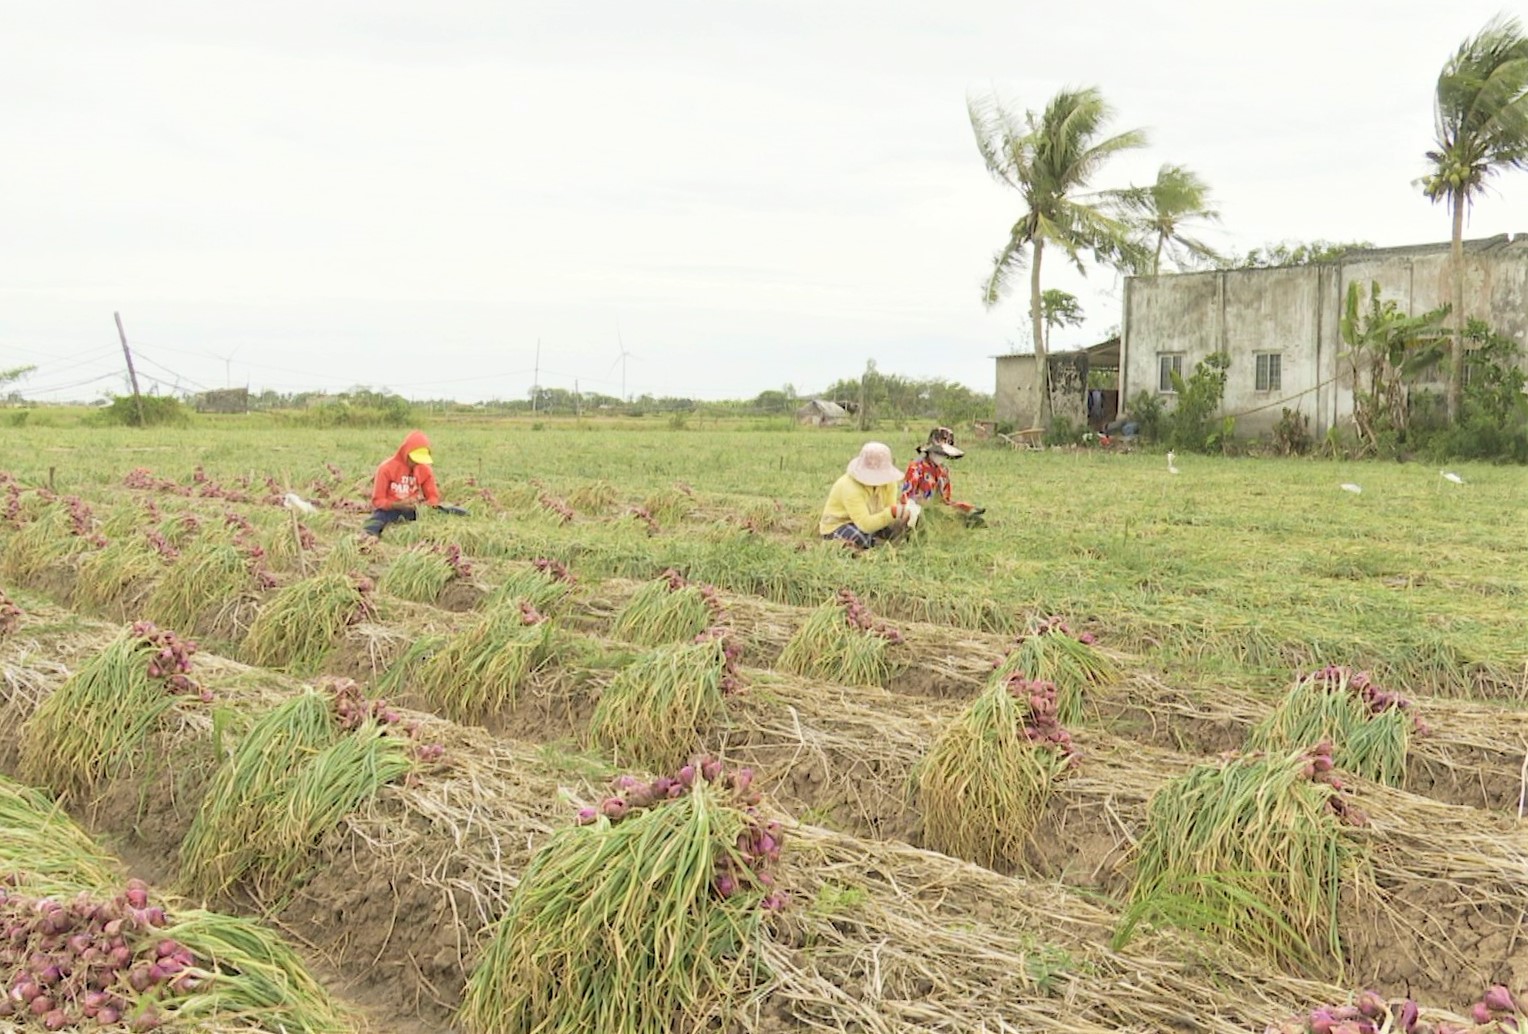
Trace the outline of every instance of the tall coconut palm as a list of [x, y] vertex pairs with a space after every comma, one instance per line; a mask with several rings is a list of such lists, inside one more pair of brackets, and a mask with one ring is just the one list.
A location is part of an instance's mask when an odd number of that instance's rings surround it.
[[1140, 252], [1120, 214], [1127, 192], [1120, 190], [1088, 190], [1091, 179], [1111, 156], [1146, 144], [1146, 134], [1138, 129], [1106, 137], [1100, 136], [1113, 111], [1096, 88], [1058, 91], [1042, 113], [1026, 112], [1022, 122], [996, 98], [968, 101], [968, 110], [978, 147], [989, 172], [999, 181], [1018, 190], [1026, 206], [997, 256], [984, 289], [984, 303], [995, 306], [1007, 293], [1015, 274], [1029, 262], [1030, 312], [1037, 367], [1035, 411], [1042, 426], [1050, 423], [1047, 359], [1043, 333], [1041, 267], [1046, 243], [1059, 247], [1080, 271], [1085, 272], [1081, 253], [1091, 252], [1095, 260], [1121, 268], [1137, 261]]
[[1208, 244], [1186, 232], [1193, 224], [1219, 222], [1220, 215], [1211, 202], [1209, 185], [1195, 173], [1180, 165], [1164, 164], [1159, 169], [1155, 182], [1149, 186], [1132, 191], [1129, 196], [1130, 220], [1144, 237], [1143, 244], [1151, 249], [1150, 263], [1144, 268], [1153, 276], [1159, 275], [1164, 250], [1173, 265], [1181, 270], [1200, 264], [1224, 264], [1226, 260]]
[[1465, 324], [1462, 234], [1465, 211], [1483, 191], [1489, 177], [1504, 169], [1528, 168], [1528, 39], [1515, 19], [1498, 17], [1462, 44], [1446, 62], [1438, 78], [1435, 97], [1435, 149], [1425, 153], [1431, 167], [1419, 184], [1430, 200], [1447, 203], [1451, 211], [1452, 341], [1446, 402], [1450, 422], [1458, 418], [1462, 391], [1464, 356], [1463, 328]]

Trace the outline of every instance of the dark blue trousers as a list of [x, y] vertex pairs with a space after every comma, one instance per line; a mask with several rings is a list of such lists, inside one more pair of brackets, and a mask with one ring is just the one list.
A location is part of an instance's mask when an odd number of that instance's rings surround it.
[[415, 521], [418, 515], [414, 509], [398, 510], [387, 510], [379, 509], [374, 511], [363, 527], [364, 532], [380, 537], [385, 527], [390, 524], [399, 521]]

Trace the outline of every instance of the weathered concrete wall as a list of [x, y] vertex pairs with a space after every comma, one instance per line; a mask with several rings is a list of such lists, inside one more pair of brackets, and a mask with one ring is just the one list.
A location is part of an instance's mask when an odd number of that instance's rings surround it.
[[[1158, 391], [1159, 355], [1180, 352], [1184, 377], [1214, 350], [1224, 351], [1231, 357], [1222, 413], [1236, 416], [1239, 434], [1264, 434], [1277, 423], [1285, 407], [1308, 415], [1312, 433], [1318, 435], [1352, 417], [1351, 378], [1341, 357], [1340, 321], [1348, 284], [1358, 282], [1366, 300], [1370, 283], [1379, 281], [1384, 296], [1414, 315], [1446, 303], [1451, 293], [1449, 247], [1446, 243], [1350, 253], [1337, 264], [1133, 278], [1126, 281], [1121, 367], [1124, 406], [1142, 390], [1161, 395], [1171, 405], [1172, 394]], [[1466, 312], [1528, 347], [1528, 235], [1466, 242]], [[1260, 352], [1278, 353], [1281, 361], [1281, 388], [1277, 391], [1256, 391], [1256, 355]]]
[[[1316, 386], [1320, 380], [1322, 352], [1320, 345], [1321, 291], [1320, 267], [1307, 266], [1265, 270], [1234, 271], [1223, 274], [1224, 312], [1221, 350], [1231, 356], [1221, 413], [1236, 415], [1239, 435], [1258, 435], [1270, 432], [1286, 408], [1305, 414], [1316, 425]], [[1280, 386], [1276, 389], [1256, 390], [1256, 354], [1265, 352], [1280, 355]]]
[[[1034, 354], [996, 356], [995, 417], [998, 422], [1011, 423], [1017, 428], [1024, 429], [1038, 425], [1038, 416], [1032, 404], [1034, 383], [1037, 368]], [[1086, 424], [1086, 404], [1084, 376], [1085, 360], [1080, 368], [1074, 352], [1061, 356], [1051, 357], [1049, 385], [1053, 419], [1079, 425]]]
[[995, 420], [1001, 423], [1011, 423], [1020, 428], [1032, 426], [1035, 417], [1031, 400], [1036, 368], [1035, 357], [1031, 355], [1004, 355], [996, 357]]

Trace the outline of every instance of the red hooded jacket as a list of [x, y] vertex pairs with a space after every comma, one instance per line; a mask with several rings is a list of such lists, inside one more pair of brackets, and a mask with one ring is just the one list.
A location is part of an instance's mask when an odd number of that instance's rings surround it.
[[439, 505], [440, 500], [431, 465], [417, 465], [408, 460], [408, 453], [419, 448], [430, 448], [429, 440], [423, 432], [416, 430], [410, 432], [394, 455], [379, 466], [376, 473], [372, 501], [375, 509], [389, 508], [389, 503], [422, 501], [432, 506]]

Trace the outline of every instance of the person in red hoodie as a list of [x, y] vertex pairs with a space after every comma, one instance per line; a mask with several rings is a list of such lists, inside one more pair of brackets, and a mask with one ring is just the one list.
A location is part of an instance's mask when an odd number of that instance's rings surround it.
[[375, 476], [372, 500], [375, 511], [363, 526], [364, 534], [379, 538], [387, 525], [400, 520], [413, 521], [417, 516], [417, 507], [421, 502], [444, 512], [466, 515], [462, 508], [442, 505], [432, 469], [433, 460], [428, 438], [422, 431], [413, 430], [406, 437], [394, 455], [379, 465]]

